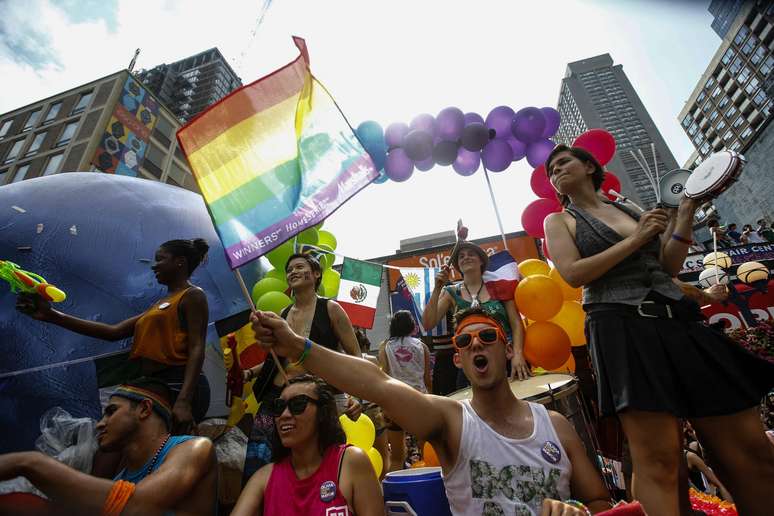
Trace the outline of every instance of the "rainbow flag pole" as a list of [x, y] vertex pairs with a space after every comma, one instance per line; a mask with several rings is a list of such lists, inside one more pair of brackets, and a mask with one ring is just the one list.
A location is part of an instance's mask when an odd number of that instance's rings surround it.
[[[177, 132], [177, 139], [188, 160], [216, 230], [224, 246], [227, 261], [235, 273], [244, 295], [250, 306], [255, 310], [251, 297], [237, 268], [265, 254], [302, 231], [322, 221], [378, 176], [375, 166], [331, 96], [310, 72], [307, 47], [304, 39], [293, 37], [300, 55], [287, 65], [260, 79], [233, 92], [191, 121]], [[273, 351], [272, 356], [280, 371], [285, 373]]]

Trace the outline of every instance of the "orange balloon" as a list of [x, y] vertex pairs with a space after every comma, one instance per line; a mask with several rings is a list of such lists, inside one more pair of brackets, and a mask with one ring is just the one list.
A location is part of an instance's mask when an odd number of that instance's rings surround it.
[[416, 461], [418, 462], [414, 462], [411, 466], [411, 469], [426, 467], [426, 463], [423, 461]]
[[563, 365], [556, 369], [549, 372], [562, 373], [575, 373], [576, 365], [574, 357], [571, 353], [567, 361]]
[[423, 460], [426, 466], [431, 467], [436, 467], [440, 466], [440, 463], [436, 453], [432, 447], [429, 442], [425, 442], [423, 449]]
[[525, 331], [524, 354], [526, 359], [531, 365], [541, 367], [547, 370], [552, 370], [561, 367], [568, 359], [571, 353], [570, 339], [565, 331], [553, 322], [536, 322], [529, 326]]
[[549, 277], [555, 281], [559, 286], [563, 296], [566, 301], [581, 301], [582, 295], [582, 288], [574, 288], [567, 283], [555, 267], [551, 267], [549, 274]]
[[561, 309], [557, 315], [553, 317], [550, 321], [558, 325], [566, 332], [570, 339], [572, 346], [581, 346], [586, 344], [586, 339], [584, 331], [585, 313], [579, 302], [575, 301], [565, 301]]
[[519, 273], [524, 278], [537, 274], [548, 275], [550, 268], [546, 262], [538, 259], [527, 259], [518, 264]]
[[514, 297], [516, 305], [520, 311], [525, 317], [534, 321], [546, 321], [555, 316], [562, 307], [563, 299], [560, 287], [547, 275], [537, 274], [522, 279], [517, 286]]

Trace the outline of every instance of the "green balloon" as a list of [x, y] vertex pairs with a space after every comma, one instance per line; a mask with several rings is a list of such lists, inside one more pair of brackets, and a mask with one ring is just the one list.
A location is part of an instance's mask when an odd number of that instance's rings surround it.
[[330, 298], [336, 298], [338, 293], [340, 281], [340, 274], [336, 270], [328, 268], [323, 273], [321, 282], [322, 296]]
[[273, 292], [267, 292], [259, 298], [256, 304], [256, 309], [263, 311], [270, 311], [280, 315], [283, 309], [292, 304], [292, 299], [282, 292], [271, 291]]
[[294, 246], [293, 239], [290, 239], [271, 251], [266, 255], [271, 264], [277, 269], [281, 270], [285, 270], [286, 263], [288, 259], [294, 252]]
[[325, 244], [318, 244], [318, 246], [321, 250], [328, 251], [327, 253], [320, 253], [319, 260], [321, 267], [323, 271], [330, 268], [334, 264], [335, 260], [335, 255], [333, 254], [333, 250], [329, 245]]
[[319, 231], [323, 226], [324, 224], [324, 220], [312, 227]]
[[318, 233], [318, 246], [325, 245], [330, 246], [331, 250], [335, 250], [337, 246], [337, 241], [334, 235], [328, 231], [324, 230], [320, 230]]
[[314, 245], [318, 244], [318, 231], [313, 227], [305, 230], [298, 234], [297, 239], [298, 243]]
[[266, 273], [265, 272], [264, 278], [271, 278], [276, 279], [283, 282], [287, 286], [286, 274], [283, 269], [272, 269]]
[[269, 292], [284, 292], [288, 287], [287, 283], [273, 278], [265, 277], [255, 284], [252, 290], [252, 300], [257, 304], [259, 299], [265, 294]]

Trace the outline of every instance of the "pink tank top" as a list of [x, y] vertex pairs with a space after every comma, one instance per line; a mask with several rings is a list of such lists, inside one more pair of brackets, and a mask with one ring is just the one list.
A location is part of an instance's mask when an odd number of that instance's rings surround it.
[[346, 445], [333, 445], [326, 450], [321, 463], [316, 472], [306, 479], [298, 479], [289, 456], [274, 465], [264, 494], [264, 515], [352, 516], [353, 512], [349, 508], [348, 503], [338, 486], [340, 469]]

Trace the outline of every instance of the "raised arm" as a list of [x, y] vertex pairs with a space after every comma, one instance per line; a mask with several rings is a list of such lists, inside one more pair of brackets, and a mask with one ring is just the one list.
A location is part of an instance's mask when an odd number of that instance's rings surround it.
[[454, 300], [443, 288], [449, 280], [450, 270], [448, 265], [444, 265], [438, 275], [436, 275], [434, 289], [426, 305], [422, 315], [422, 323], [425, 329], [429, 329], [434, 328], [454, 304]]
[[180, 434], [189, 433], [193, 424], [192, 404], [194, 395], [203, 364], [205, 351], [205, 343], [208, 320], [208, 304], [206, 296], [202, 289], [196, 287], [189, 290], [183, 297], [180, 304], [180, 308], [188, 337], [188, 357], [185, 368], [182, 388], [173, 407], [173, 422], [175, 432]]
[[[195, 439], [179, 445], [172, 450], [160, 468], [140, 482], [122, 514], [127, 516], [134, 515], [160, 515], [169, 511], [185, 500], [197, 488], [197, 484], [208, 474], [213, 474], [216, 465], [214, 447], [208, 439]], [[99, 514], [115, 482], [85, 474], [71, 468], [39, 452], [22, 452], [0, 456], [0, 481], [23, 475], [53, 501], [82, 514]], [[213, 482], [213, 505], [215, 495]]]
[[668, 221], [665, 210], [656, 209], [642, 214], [636, 231], [631, 235], [618, 242], [600, 253], [585, 258], [581, 257], [572, 235], [564, 219], [565, 213], [555, 213], [548, 216], [544, 224], [545, 232], [552, 258], [559, 272], [568, 284], [576, 288], [587, 284], [601, 277], [616, 265], [632, 254], [659, 234], [666, 228]]
[[[341, 354], [313, 343], [306, 352], [303, 362], [304, 367], [312, 373], [319, 376], [338, 389], [381, 406], [398, 425], [421, 440], [440, 439], [449, 426], [454, 413], [459, 410], [457, 403], [450, 399], [423, 394], [399, 380], [392, 379], [376, 366], [365, 360]], [[306, 339], [294, 333], [283, 319], [270, 312], [256, 312], [252, 317], [256, 338], [261, 346], [273, 349], [280, 355], [296, 361], [304, 354]]]
[[260, 516], [263, 512], [263, 503], [266, 487], [274, 464], [267, 464], [252, 475], [248, 482], [242, 490], [235, 507], [231, 512], [231, 516]]
[[661, 264], [665, 271], [674, 277], [679, 273], [690, 248], [691, 243], [694, 215], [699, 206], [698, 202], [692, 199], [684, 198], [681, 202], [675, 219], [670, 231], [666, 231], [664, 237], [666, 239], [662, 250], [661, 259]]
[[108, 341], [115, 341], [133, 337], [135, 325], [141, 314], [116, 324], [109, 324], [78, 318], [53, 309], [48, 301], [35, 294], [20, 294], [17, 299], [16, 306], [17, 310], [37, 320], [54, 324], [79, 334]]
[[357, 357], [361, 356], [359, 344], [350, 320], [343, 308], [336, 301], [328, 301], [327, 308], [333, 327], [334, 332], [338, 338], [345, 352], [349, 355]]

